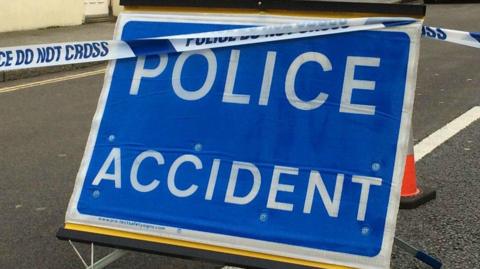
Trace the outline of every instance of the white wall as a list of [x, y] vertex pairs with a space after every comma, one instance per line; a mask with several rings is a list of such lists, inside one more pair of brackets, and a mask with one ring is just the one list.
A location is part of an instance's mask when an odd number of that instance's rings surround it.
[[66, 26], [83, 24], [84, 16], [84, 0], [1, 0], [0, 17], [0, 32], [4, 32], [42, 28], [54, 26]]
[[120, 0], [111, 0], [112, 10], [112, 12], [114, 16], [118, 16], [119, 13], [123, 11], [124, 7], [119, 5]]

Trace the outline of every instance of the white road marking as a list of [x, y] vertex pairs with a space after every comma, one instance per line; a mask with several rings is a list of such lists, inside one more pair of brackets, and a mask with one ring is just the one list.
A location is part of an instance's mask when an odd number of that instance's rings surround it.
[[475, 106], [466, 112], [450, 122], [418, 143], [414, 146], [415, 160], [418, 161], [431, 152], [436, 148], [442, 144], [475, 121], [480, 118], [480, 106]]
[[44, 80], [23, 84], [8, 87], [2, 88], [0, 88], [0, 93], [5, 93], [24, 89], [33, 87], [38, 86], [55, 83], [65, 81], [92, 76], [97, 75], [104, 73], [106, 69], [102, 69], [98, 70], [92, 71], [72, 75], [59, 77], [51, 79]]

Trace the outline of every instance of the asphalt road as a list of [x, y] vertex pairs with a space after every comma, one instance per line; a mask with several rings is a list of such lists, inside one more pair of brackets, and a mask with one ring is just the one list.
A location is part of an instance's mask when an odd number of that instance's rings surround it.
[[[55, 238], [56, 230], [63, 224], [66, 207], [72, 191], [75, 177], [83, 152], [91, 121], [102, 85], [102, 75], [77, 79], [0, 94], [0, 268], [80, 268], [81, 264], [68, 244]], [[445, 268], [480, 268], [480, 122], [476, 121], [417, 163], [417, 175], [422, 184], [437, 189], [437, 199], [417, 209], [400, 211], [397, 227], [397, 235], [409, 242], [424, 248], [444, 261]], [[474, 106], [480, 105], [480, 50], [432, 41], [422, 40], [414, 118], [414, 137], [419, 141]], [[480, 4], [474, 5], [445, 5], [429, 7], [426, 24], [464, 30], [480, 30]], [[132, 253], [112, 264], [111, 268], [214, 268], [219, 266], [209, 263], [195, 262], [152, 255]], [[428, 268], [394, 247], [392, 269]], [[65, 73], [1, 84], [0, 88], [71, 74]], [[99, 249], [98, 257], [105, 253], [106, 249]], [[80, 250], [87, 254], [86, 247], [81, 245]]]

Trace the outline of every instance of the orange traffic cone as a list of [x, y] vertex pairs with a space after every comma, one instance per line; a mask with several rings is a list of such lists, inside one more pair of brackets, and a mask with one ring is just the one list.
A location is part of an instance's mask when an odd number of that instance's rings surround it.
[[406, 159], [405, 168], [402, 186], [401, 190], [401, 194], [400, 209], [412, 209], [417, 207], [427, 202], [436, 198], [436, 191], [424, 187], [420, 188], [417, 184], [415, 163], [413, 143], [413, 132], [411, 131], [410, 133], [408, 151], [409, 149]]

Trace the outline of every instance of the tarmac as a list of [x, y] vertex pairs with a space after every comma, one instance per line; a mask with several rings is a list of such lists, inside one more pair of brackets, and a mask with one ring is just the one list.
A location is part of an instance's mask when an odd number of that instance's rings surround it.
[[[63, 223], [67, 203], [73, 188], [73, 183], [83, 151], [103, 79], [101, 74], [2, 94], [0, 100], [0, 141], [9, 141], [0, 145], [0, 213], [0, 268], [79, 268], [81, 264], [67, 243], [56, 239], [55, 232]], [[426, 250], [443, 261], [446, 268], [480, 268], [480, 214], [479, 199], [480, 121], [476, 121], [417, 163], [417, 176], [420, 184], [437, 189], [437, 199], [413, 210], [399, 210], [396, 235], [414, 245]], [[480, 104], [480, 53], [477, 49], [431, 40], [422, 40], [421, 46], [413, 124], [416, 143], [420, 141], [469, 109]], [[0, 47], [59, 42], [106, 39], [111, 39], [115, 25], [112, 21], [71, 27], [48, 29], [0, 34]], [[434, 5], [427, 8], [426, 24], [467, 31], [480, 31], [480, 4], [467, 5]], [[112, 264], [111, 268], [156, 268], [217, 269], [220, 265], [147, 254], [132, 253]], [[95, 63], [95, 66], [76, 65], [5, 73], [0, 76], [7, 82], [0, 83], [0, 88], [15, 86], [103, 68], [104, 63]], [[393, 269], [430, 268], [394, 246], [391, 265]], [[82, 253], [88, 253], [87, 246], [79, 244]], [[97, 255], [105, 254], [109, 249], [99, 248]]]

